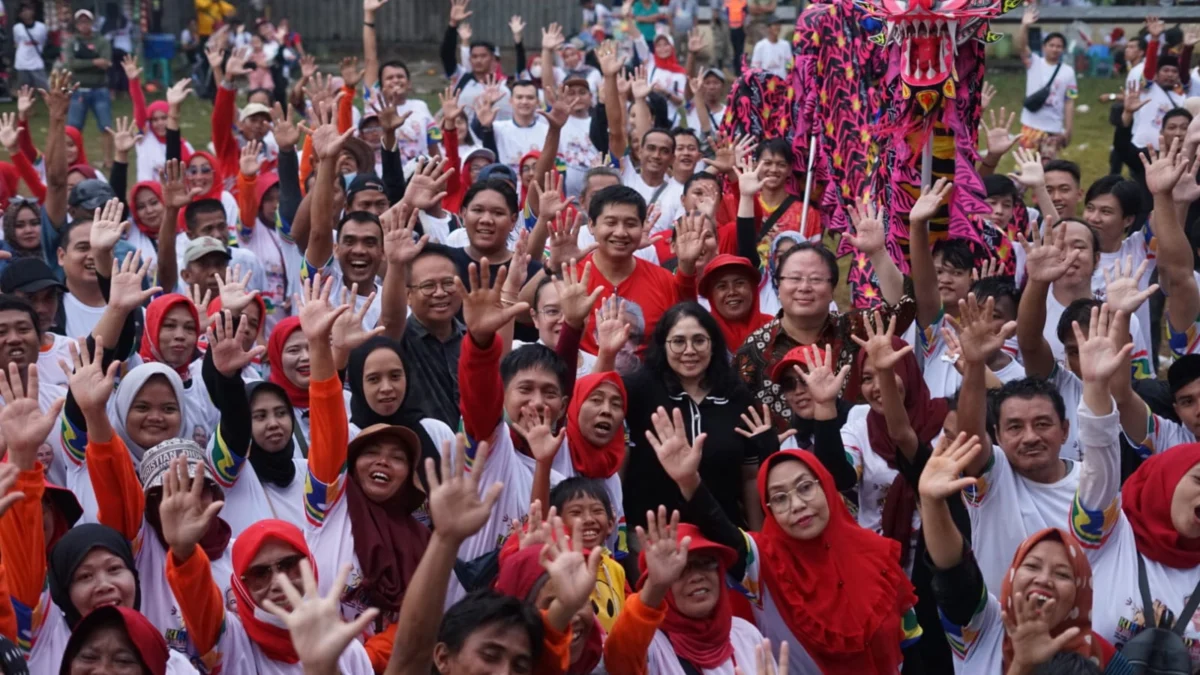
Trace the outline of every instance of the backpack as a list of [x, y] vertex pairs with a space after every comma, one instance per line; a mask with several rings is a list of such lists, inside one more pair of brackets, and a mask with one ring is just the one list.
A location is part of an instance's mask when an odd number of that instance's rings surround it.
[[1190, 675], [1192, 668], [1190, 654], [1182, 636], [1185, 628], [1200, 604], [1200, 584], [1193, 592], [1173, 628], [1157, 627], [1153, 603], [1149, 590], [1144, 559], [1138, 554], [1138, 581], [1143, 604], [1143, 614], [1146, 624], [1145, 628], [1124, 645], [1121, 652], [1137, 675]]

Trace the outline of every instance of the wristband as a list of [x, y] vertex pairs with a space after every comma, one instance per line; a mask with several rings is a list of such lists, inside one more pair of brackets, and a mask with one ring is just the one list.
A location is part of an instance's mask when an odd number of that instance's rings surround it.
[[364, 21], [363, 24], [364, 26], [372, 28], [375, 28], [375, 24], [374, 22], [370, 22]]

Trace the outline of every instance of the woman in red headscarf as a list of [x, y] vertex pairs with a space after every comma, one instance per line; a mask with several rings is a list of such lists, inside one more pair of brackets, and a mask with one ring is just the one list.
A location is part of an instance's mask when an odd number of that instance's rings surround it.
[[[186, 161], [185, 176], [189, 190], [200, 192], [192, 201], [211, 199], [220, 201], [225, 211], [226, 221], [231, 231], [235, 231], [240, 221], [240, 210], [237, 200], [228, 190], [232, 185], [226, 182], [231, 179], [222, 173], [221, 166], [214, 155], [206, 151], [199, 151], [192, 154]], [[180, 210], [177, 222], [177, 231], [182, 234], [186, 231], [186, 208]], [[187, 242], [181, 242], [184, 246]]]
[[60, 675], [72, 675], [77, 672], [89, 672], [98, 660], [119, 663], [131, 653], [135, 656], [142, 672], [151, 675], [183, 675], [191, 667], [172, 659], [172, 653], [161, 633], [139, 612], [130, 608], [109, 605], [100, 607], [86, 616], [73, 630], [63, 655]]
[[269, 366], [268, 380], [282, 388], [286, 392], [289, 402], [294, 408], [295, 418], [299, 423], [299, 429], [303, 434], [306, 444], [309, 440], [309, 417], [310, 399], [309, 394], [310, 372], [309, 345], [301, 329], [299, 317], [288, 317], [277, 324], [269, 337], [267, 355]]
[[129, 191], [127, 201], [131, 221], [135, 227], [126, 231], [127, 241], [141, 251], [143, 260], [154, 262], [157, 258], [157, 241], [167, 210], [161, 183], [156, 180], [137, 182]]
[[534, 173], [537, 162], [541, 155], [540, 150], [531, 150], [521, 157], [518, 163], [518, 173], [520, 189], [520, 207], [523, 212], [525, 208], [529, 187], [535, 180]]
[[730, 548], [707, 539], [695, 525], [679, 524], [678, 512], [668, 521], [665, 507], [660, 507], [658, 514], [647, 513], [648, 532], [639, 527], [638, 534], [641, 543], [639, 593], [630, 596], [605, 644], [605, 666], [608, 671], [640, 675], [672, 675], [690, 672], [710, 673], [729, 672], [735, 666], [745, 667], [755, 661], [755, 649], [762, 646], [763, 636], [754, 625], [734, 615], [726, 575], [737, 562], [737, 554]]
[[690, 443], [679, 410], [672, 417], [660, 407], [647, 434], [662, 466], [678, 486], [686, 502], [684, 519], [699, 524], [705, 536], [736, 551], [738, 557], [727, 574], [748, 594], [760, 632], [775, 643], [786, 641], [791, 645], [790, 666], [792, 673], [822, 673], [826, 675], [898, 674], [902, 667], [905, 649], [921, 636], [914, 609], [917, 599], [899, 561], [900, 543], [858, 526], [836, 489], [833, 478], [810, 451], [784, 451], [771, 455], [760, 467], [757, 484], [765, 517], [762, 532], [744, 532], [733, 525], [701, 479], [698, 471], [704, 434]]
[[[287, 612], [293, 608], [277, 575], [284, 574], [295, 587], [302, 587], [302, 565], [307, 564], [319, 580], [316, 562], [299, 527], [276, 519], [261, 520], [244, 530], [233, 545], [230, 587], [236, 600], [236, 614], [229, 613], [219, 586], [214, 582], [210, 561], [194, 535], [206, 531], [213, 508], [205, 510], [181, 462], [174, 461], [164, 484], [163, 533], [170, 545], [165, 572], [175, 597], [179, 599], [182, 618], [196, 648], [211, 671], [302, 674], [303, 669], [288, 630], [276, 616], [263, 607], [266, 599]], [[374, 671], [362, 643], [353, 639], [338, 660], [338, 671], [348, 675], [372, 675]], [[334, 587], [344, 585], [348, 570], [342, 570]]]
[[[167, 160], [167, 125], [169, 113], [169, 104], [164, 100], [155, 101], [147, 106], [140, 79], [141, 70], [134, 59], [128, 58], [124, 64], [129, 83], [129, 93], [133, 108], [135, 125], [142, 135], [136, 144], [137, 162], [137, 181], [156, 181]], [[186, 157], [193, 152], [192, 146], [183, 140], [186, 149], [183, 156]]]
[[591, 374], [576, 381], [568, 407], [566, 431], [569, 453], [558, 452], [551, 467], [565, 477], [582, 476], [603, 481], [614, 510], [614, 539], [618, 529], [624, 529], [623, 492], [618, 470], [623, 466], [626, 452], [624, 425], [628, 397], [620, 374], [609, 372]]
[[726, 347], [734, 354], [753, 332], [770, 322], [772, 317], [759, 311], [759, 296], [758, 292], [759, 272], [747, 259], [729, 254], [720, 254], [712, 259], [705, 268], [704, 273], [699, 282], [698, 293], [708, 301], [710, 310], [725, 337]]
[[[1092, 568], [1082, 547], [1070, 533], [1050, 527], [1031, 535], [1018, 548], [1000, 589], [988, 589], [969, 545], [955, 525], [948, 503], [978, 479], [962, 477], [981, 447], [977, 436], [967, 439], [964, 432], [951, 442], [944, 435], [920, 474], [920, 497], [924, 521], [923, 534], [934, 575], [933, 590], [952, 649], [964, 672], [1026, 673], [1061, 653], [1076, 654], [1110, 673], [1129, 673], [1129, 665], [1108, 641], [1092, 631], [1093, 585]], [[1039, 622], [1046, 630], [1032, 630]], [[1041, 648], [1049, 641], [1051, 649]]]
[[687, 81], [687, 71], [677, 58], [673, 38], [667, 34], [659, 34], [654, 39], [650, 70], [648, 74], [648, 82], [668, 99], [673, 107], [681, 106], [684, 102], [684, 91]]
[[[1121, 459], [1119, 415], [1108, 396], [1094, 397], [1108, 406], [1097, 411], [1095, 400], [1089, 406], [1085, 382], [1085, 396], [1077, 416], [1083, 461], [1069, 521], [1073, 535], [1085, 549], [1094, 574], [1094, 586], [1106, 590], [1094, 598], [1092, 624], [1094, 632], [1120, 649], [1144, 629], [1153, 625], [1170, 630], [1178, 624], [1185, 641], [1200, 640], [1200, 616], [1184, 616], [1185, 603], [1200, 594], [1200, 444], [1194, 443], [1159, 449], [1121, 485]], [[1192, 654], [1192, 672], [1200, 668], [1200, 655]], [[1144, 592], [1138, 582], [1143, 570], [1147, 585]], [[1171, 424], [1154, 418], [1159, 424]]]
[[176, 371], [185, 383], [192, 379], [192, 366], [199, 363], [198, 358], [197, 342], [202, 331], [198, 311], [189, 298], [180, 294], [172, 293], [157, 297], [146, 308], [145, 328], [138, 354], [145, 363], [163, 363]]

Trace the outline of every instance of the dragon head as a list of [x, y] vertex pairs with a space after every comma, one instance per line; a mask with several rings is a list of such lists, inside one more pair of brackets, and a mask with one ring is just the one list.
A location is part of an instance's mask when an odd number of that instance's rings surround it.
[[953, 98], [953, 82], [958, 79], [956, 64], [958, 49], [972, 39], [990, 43], [996, 38], [988, 29], [988, 23], [991, 18], [1016, 6], [1020, 0], [881, 0], [883, 7], [877, 7], [878, 15], [886, 24], [886, 29], [876, 40], [882, 44], [895, 45], [900, 51], [900, 75], [903, 83], [911, 90], [950, 89], [944, 93]]

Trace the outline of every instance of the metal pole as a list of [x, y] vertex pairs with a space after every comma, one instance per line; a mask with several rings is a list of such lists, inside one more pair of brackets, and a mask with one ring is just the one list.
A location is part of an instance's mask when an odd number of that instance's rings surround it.
[[810, 136], [810, 147], [807, 165], [804, 198], [802, 208], [802, 214], [800, 227], [803, 230], [807, 221], [807, 215], [809, 208], [809, 201], [813, 179], [813, 166], [815, 161], [815, 157], [817, 144], [817, 137], [815, 133]]
[[923, 189], [932, 185], [933, 144], [934, 140], [934, 131], [931, 129], [927, 140], [923, 149], [922, 157], [921, 176], [921, 183], [920, 187]]

